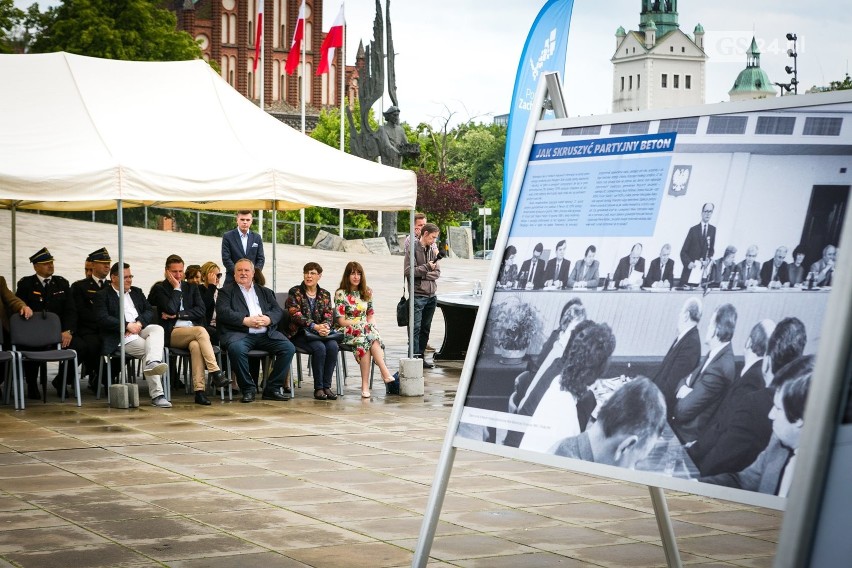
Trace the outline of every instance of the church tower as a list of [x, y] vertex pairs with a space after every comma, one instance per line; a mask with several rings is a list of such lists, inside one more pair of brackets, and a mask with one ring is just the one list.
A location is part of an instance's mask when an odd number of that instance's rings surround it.
[[703, 48], [704, 30], [700, 24], [695, 26], [692, 37], [681, 31], [678, 20], [677, 0], [641, 0], [639, 30], [626, 32], [622, 26], [616, 32], [616, 49], [611, 59], [613, 66], [613, 85], [612, 112], [632, 111], [703, 104], [705, 99], [705, 66], [708, 58]]

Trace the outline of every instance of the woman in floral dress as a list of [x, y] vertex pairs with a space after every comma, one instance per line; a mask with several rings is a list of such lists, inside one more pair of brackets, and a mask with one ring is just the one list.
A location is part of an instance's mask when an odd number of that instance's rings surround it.
[[369, 376], [371, 357], [379, 368], [389, 394], [398, 394], [398, 382], [390, 373], [385, 363], [381, 338], [374, 324], [374, 314], [371, 289], [367, 286], [363, 268], [358, 262], [352, 261], [346, 265], [339, 289], [334, 293], [336, 324], [344, 336], [342, 343], [353, 347], [353, 354], [360, 367], [362, 392], [362, 398], [370, 398], [369, 383]]

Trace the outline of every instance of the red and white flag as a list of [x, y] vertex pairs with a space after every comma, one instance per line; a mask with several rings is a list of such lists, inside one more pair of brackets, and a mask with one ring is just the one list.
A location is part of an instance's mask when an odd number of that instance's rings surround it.
[[285, 70], [288, 75], [293, 73], [299, 65], [301, 46], [304, 34], [305, 18], [305, 3], [302, 1], [299, 12], [294, 33], [285, 67]]
[[264, 0], [258, 0], [258, 10], [256, 20], [256, 31], [255, 54], [253, 68], [253, 72], [256, 72], [261, 56], [263, 40], [263, 20]]
[[338, 15], [323, 41], [321, 48], [321, 59], [316, 73], [318, 76], [329, 72], [331, 63], [334, 59], [335, 49], [343, 47], [343, 34], [345, 22], [344, 13], [344, 5], [342, 4]]

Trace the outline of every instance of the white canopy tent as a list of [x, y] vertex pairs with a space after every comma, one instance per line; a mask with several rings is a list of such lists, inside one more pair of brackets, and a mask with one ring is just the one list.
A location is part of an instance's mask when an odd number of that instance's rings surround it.
[[[15, 210], [86, 210], [119, 209], [119, 258], [122, 262], [121, 207], [148, 205], [210, 209], [296, 209], [309, 206], [378, 210], [414, 210], [416, 202], [416, 177], [413, 172], [385, 166], [343, 153], [312, 139], [273, 118], [234, 90], [205, 61], [159, 62], [133, 62], [93, 58], [63, 53], [0, 56], [0, 207], [12, 209], [13, 226]], [[14, 225], [12, 231], [12, 267], [14, 280]]]
[[292, 209], [310, 206], [383, 210], [413, 209], [416, 201], [416, 178], [412, 172], [383, 166], [340, 152], [302, 134], [268, 115], [233, 89], [205, 61], [159, 62], [132, 62], [92, 58], [63, 53], [0, 56], [0, 206], [9, 207], [14, 203], [18, 209], [67, 209], [82, 210], [114, 208], [116, 199], [129, 204], [155, 203], [159, 205], [230, 209], [238, 207], [265, 209]]

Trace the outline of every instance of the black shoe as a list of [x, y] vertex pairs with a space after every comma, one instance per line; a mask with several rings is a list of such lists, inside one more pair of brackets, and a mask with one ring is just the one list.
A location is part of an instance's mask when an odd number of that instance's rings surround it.
[[211, 403], [208, 399], [203, 391], [195, 391], [195, 403], [201, 405], [211, 405]]
[[42, 398], [39, 390], [37, 386], [28, 386], [27, 398], [33, 400], [39, 400]]
[[230, 382], [229, 378], [223, 375], [221, 371], [215, 371], [210, 373], [209, 374], [209, 380], [213, 383], [215, 387], [220, 388], [227, 387]]
[[253, 391], [245, 391], [242, 396], [241, 401], [243, 403], [250, 403], [255, 401], [255, 392]]
[[336, 400], [339, 396], [333, 391], [329, 388], [324, 388], [323, 390], [327, 400]]
[[323, 389], [315, 389], [314, 396], [315, 399], [320, 400], [328, 400], [328, 398]]
[[423, 363], [423, 368], [426, 369], [431, 369], [435, 368], [435, 364], [431, 362], [428, 362], [424, 360]]
[[262, 395], [262, 399], [267, 400], [286, 401], [290, 401], [290, 396], [283, 392], [282, 391], [264, 390]]
[[58, 375], [50, 382], [57, 392], [57, 396], [61, 398], [71, 396], [67, 392], [63, 395], [62, 379]]

